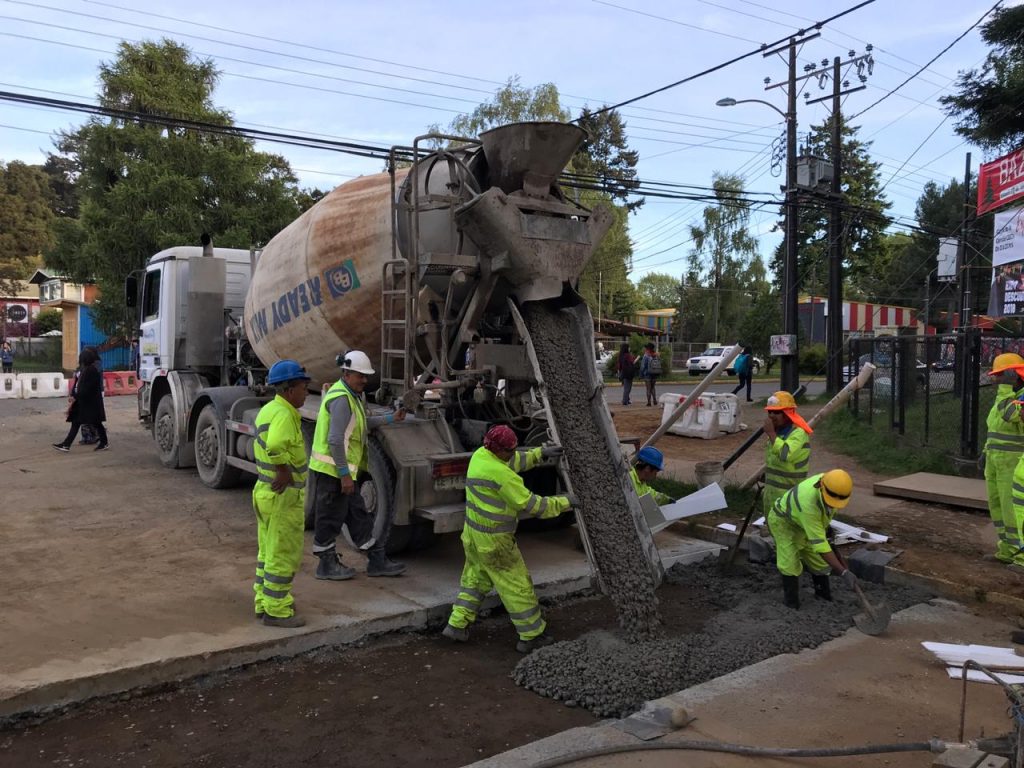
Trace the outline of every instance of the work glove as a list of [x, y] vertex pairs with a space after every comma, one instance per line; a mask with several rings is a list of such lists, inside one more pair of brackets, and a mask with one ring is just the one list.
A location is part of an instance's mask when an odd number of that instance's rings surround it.
[[570, 493], [571, 494], [564, 494], [564, 498], [567, 500], [570, 509], [577, 509], [580, 507], [580, 503], [578, 499], [575, 495]]
[[563, 449], [560, 445], [552, 444], [549, 444], [542, 446], [541, 455], [543, 459], [559, 459], [564, 453]]
[[846, 586], [853, 590], [858, 582], [857, 576], [850, 569], [846, 569], [840, 574], [840, 578], [845, 582]]

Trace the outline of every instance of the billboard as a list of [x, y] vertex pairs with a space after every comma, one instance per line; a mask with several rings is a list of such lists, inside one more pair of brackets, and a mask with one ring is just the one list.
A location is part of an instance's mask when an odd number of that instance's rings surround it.
[[1024, 206], [996, 213], [993, 246], [993, 275], [989, 300], [989, 316], [996, 317], [1024, 315]]
[[979, 216], [986, 212], [1000, 207], [1016, 200], [1024, 198], [1024, 148], [980, 166], [978, 180], [978, 194], [976, 214]]

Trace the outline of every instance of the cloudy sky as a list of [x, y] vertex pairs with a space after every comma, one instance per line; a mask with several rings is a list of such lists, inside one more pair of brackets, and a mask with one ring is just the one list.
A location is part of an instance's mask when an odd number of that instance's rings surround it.
[[[215, 60], [223, 75], [214, 99], [243, 125], [310, 133], [377, 144], [408, 143], [434, 122], [443, 125], [487, 98], [509, 77], [517, 74], [526, 86], [553, 81], [570, 110], [622, 101], [695, 74], [856, 5], [856, 0], [812, 2], [789, 0], [520, 0], [510, 3], [378, 0], [374, 2], [183, 0], [170, 3], [147, 0], [0, 0], [0, 89], [79, 100], [95, 99], [98, 63], [112, 60], [118, 41], [170, 37]], [[937, 99], [951, 90], [958, 71], [978, 67], [986, 53], [976, 28], [890, 97], [873, 104], [916, 73], [989, 10], [994, 0], [878, 0], [824, 27], [820, 37], [802, 47], [799, 66], [873, 49], [874, 67], [866, 89], [846, 97], [844, 108], [870, 142], [896, 216], [911, 220], [923, 183], [962, 177], [965, 152], [973, 150], [975, 167], [984, 155], [956, 136]], [[782, 131], [782, 118], [762, 104], [715, 107], [718, 98], [766, 99], [785, 110], [783, 89], [765, 90], [764, 80], [783, 81], [786, 70], [782, 58], [755, 56], [622, 109], [632, 147], [640, 152], [639, 174], [645, 180], [708, 186], [714, 172], [741, 173], [750, 192], [778, 192], [781, 177], [773, 175], [771, 144]], [[677, 263], [689, 252], [688, 225], [699, 218], [701, 202], [651, 199], [630, 222], [636, 247], [634, 278], [652, 270], [679, 273]], [[54, 130], [78, 125], [82, 118], [70, 113], [0, 103], [0, 159], [42, 162]], [[354, 175], [381, 171], [381, 163], [335, 153], [277, 145], [264, 147], [288, 157], [304, 186], [333, 187]], [[765, 258], [778, 240], [776, 208], [756, 211], [752, 224]], [[824, 105], [805, 106], [801, 95], [798, 121], [801, 131], [825, 117]], [[825, 94], [812, 79], [805, 85], [812, 98]]]

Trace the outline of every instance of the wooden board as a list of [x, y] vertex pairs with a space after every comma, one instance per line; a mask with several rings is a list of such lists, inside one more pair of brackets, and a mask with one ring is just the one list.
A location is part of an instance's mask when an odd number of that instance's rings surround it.
[[988, 510], [986, 485], [984, 480], [967, 478], [923, 472], [874, 483], [873, 494], [880, 496], [888, 496], [950, 505], [969, 509]]

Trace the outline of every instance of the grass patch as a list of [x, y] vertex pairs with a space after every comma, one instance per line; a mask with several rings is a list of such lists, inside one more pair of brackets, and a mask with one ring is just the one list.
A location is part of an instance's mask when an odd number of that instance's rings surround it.
[[[651, 485], [654, 489], [677, 499], [696, 492], [699, 487], [694, 483], [682, 482], [674, 478], [662, 475], [656, 478]], [[740, 509], [747, 510], [754, 499], [755, 488], [741, 489], [736, 485], [725, 485], [723, 490], [730, 510]]]
[[42, 358], [16, 358], [13, 370], [14, 374], [23, 373], [62, 372], [61, 360], [49, 360]]

